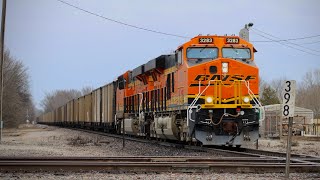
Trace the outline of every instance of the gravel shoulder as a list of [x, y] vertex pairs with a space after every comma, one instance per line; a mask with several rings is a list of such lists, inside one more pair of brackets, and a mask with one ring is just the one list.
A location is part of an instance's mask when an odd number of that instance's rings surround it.
[[4, 133], [3, 141], [1, 145], [0, 156], [26, 156], [30, 157], [39, 156], [85, 156], [90, 157], [129, 156], [214, 156], [214, 154], [170, 147], [166, 147], [153, 144], [148, 144], [130, 141], [125, 141], [125, 148], [122, 148], [122, 140], [110, 137], [102, 136], [68, 129], [39, 125], [7, 130]]
[[[66, 129], [41, 125], [24, 125], [17, 129], [4, 129], [2, 142], [0, 145], [0, 156], [33, 157], [58, 156], [99, 157], [122, 156], [212, 156], [219, 156], [214, 154], [170, 147], [166, 147], [153, 144], [149, 144], [127, 141], [124, 150], [122, 147], [122, 140], [114, 138]], [[0, 179], [258, 179], [284, 179], [284, 174], [280, 173], [254, 174], [240, 174], [218, 173], [196, 174], [171, 173], [161, 174], [114, 174], [93, 172], [91, 173], [39, 173], [35, 174], [31, 173], [0, 173]], [[292, 148], [293, 153], [313, 155], [318, 155], [320, 145], [320, 141], [297, 141]], [[259, 139], [259, 149], [285, 152], [286, 144], [286, 140], [275, 140]], [[302, 174], [292, 173], [289, 179], [320, 179], [320, 174]], [[247, 144], [246, 147], [254, 148], [255, 144]]]
[[[31, 180], [38, 179], [43, 179], [47, 180], [58, 179], [75, 180], [82, 179], [87, 180], [96, 179], [121, 180], [137, 179], [152, 180], [239, 180], [243, 179], [248, 180], [258, 180], [256, 179], [263, 180], [285, 180], [284, 174], [275, 173], [257, 174], [241, 174], [219, 173], [195, 174], [176, 173], [156, 174], [112, 174], [104, 173], [92, 172], [90, 173], [60, 173], [56, 174], [42, 173], [35, 174], [29, 173], [3, 174], [0, 173], [0, 179], [6, 180], [19, 179]], [[290, 173], [290, 179], [294, 180], [309, 179], [320, 179], [320, 174], [306, 174]]]

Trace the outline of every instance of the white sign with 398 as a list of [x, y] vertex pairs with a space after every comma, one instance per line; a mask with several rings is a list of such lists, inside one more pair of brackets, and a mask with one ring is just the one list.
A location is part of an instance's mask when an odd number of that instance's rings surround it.
[[292, 117], [294, 116], [295, 102], [296, 81], [294, 80], [290, 80], [292, 81], [285, 81], [283, 89], [283, 94], [282, 92], [283, 97], [282, 114], [283, 118]]

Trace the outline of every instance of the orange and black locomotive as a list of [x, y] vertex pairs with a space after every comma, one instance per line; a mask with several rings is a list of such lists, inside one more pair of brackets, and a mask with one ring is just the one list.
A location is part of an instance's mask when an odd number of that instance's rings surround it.
[[200, 143], [204, 145], [224, 145], [239, 146], [246, 141], [253, 141], [258, 139], [259, 133], [259, 121], [262, 108], [259, 102], [259, 70], [255, 63], [254, 58], [255, 49], [252, 44], [236, 36], [199, 35], [178, 47], [174, 54], [162, 55], [118, 76], [117, 80], [95, 90], [90, 94], [71, 101], [59, 110], [41, 116], [39, 121], [64, 124], [73, 126], [88, 127], [100, 130], [161, 139], [166, 139], [191, 143]]

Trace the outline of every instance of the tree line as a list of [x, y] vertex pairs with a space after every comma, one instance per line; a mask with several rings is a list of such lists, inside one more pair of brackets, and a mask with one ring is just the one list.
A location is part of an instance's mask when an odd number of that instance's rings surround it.
[[80, 90], [57, 90], [50, 93], [46, 93], [45, 98], [42, 100], [40, 105], [42, 106], [43, 110], [37, 110], [33, 101], [30, 89], [30, 79], [27, 67], [23, 63], [23, 62], [13, 57], [7, 49], [4, 53], [3, 76], [4, 80], [3, 89], [3, 120], [5, 128], [15, 128], [22, 124], [26, 123], [26, 120], [32, 121], [36, 119], [36, 116], [44, 112], [48, 112], [58, 107], [63, 105], [70, 100], [79, 97], [92, 91], [92, 87], [85, 87]]
[[35, 107], [33, 102], [30, 90], [30, 83], [28, 74], [27, 69], [22, 62], [18, 60], [11, 56], [9, 51], [4, 52], [3, 77], [4, 82], [3, 87], [3, 117], [4, 127], [7, 128], [17, 127], [20, 124], [24, 123], [27, 118], [31, 120], [35, 119]]
[[92, 91], [92, 87], [86, 86], [87, 87], [83, 87], [82, 90], [77, 90], [73, 89], [67, 90], [56, 90], [45, 94], [45, 96], [41, 102], [40, 104], [43, 109], [44, 114], [45, 113], [50, 112], [61, 106], [65, 104], [71, 100], [80, 97], [89, 93]]

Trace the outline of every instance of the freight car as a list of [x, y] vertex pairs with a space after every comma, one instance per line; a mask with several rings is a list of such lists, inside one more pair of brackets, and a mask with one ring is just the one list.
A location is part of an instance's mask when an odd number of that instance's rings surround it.
[[43, 123], [91, 129], [116, 133], [122, 133], [150, 138], [165, 139], [193, 143], [200, 143], [204, 145], [220, 145], [239, 146], [246, 141], [254, 141], [258, 139], [259, 123], [263, 109], [259, 100], [259, 70], [254, 61], [254, 55], [256, 51], [252, 44], [236, 36], [205, 36], [199, 35], [178, 47], [174, 54], [162, 55], [120, 75], [116, 80], [91, 92], [91, 93], [73, 100], [53, 111], [39, 116], [39, 122]]

